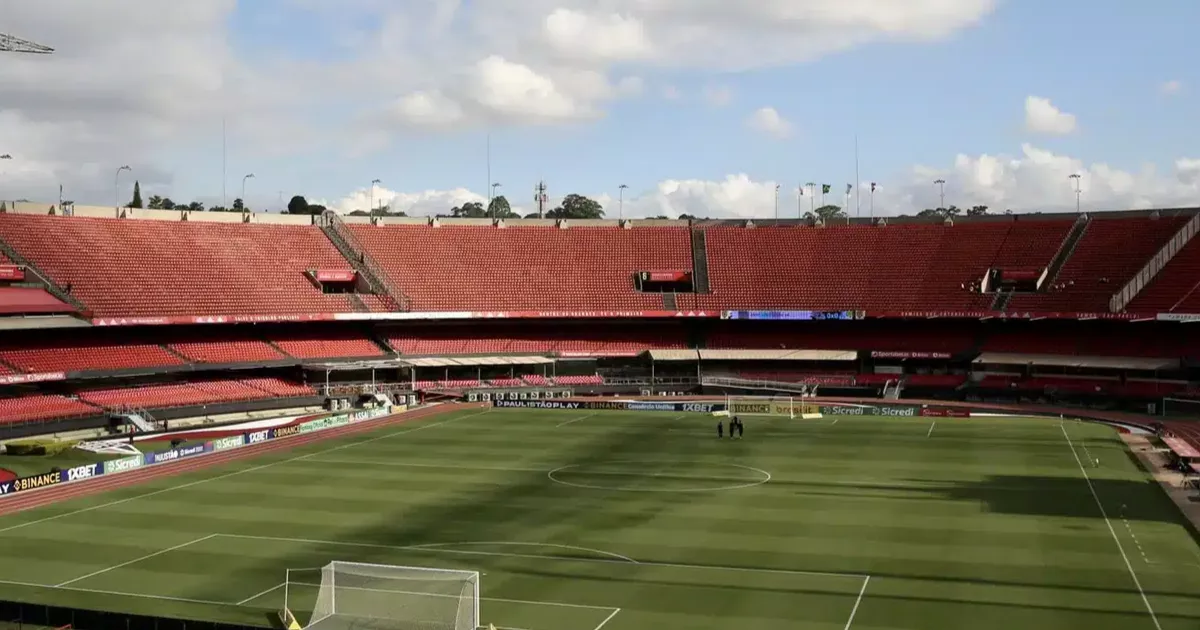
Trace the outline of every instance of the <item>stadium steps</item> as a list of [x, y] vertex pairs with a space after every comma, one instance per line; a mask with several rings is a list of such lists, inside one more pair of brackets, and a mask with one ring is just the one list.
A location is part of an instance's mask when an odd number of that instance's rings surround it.
[[362, 300], [357, 294], [351, 293], [348, 296], [351, 303], [357, 312], [368, 312], [371, 310], [369, 308]]
[[[1200, 214], [1196, 214], [1186, 223], [1175, 234], [1110, 300], [1110, 311], [1115, 313], [1124, 311], [1129, 304], [1146, 288], [1150, 286], [1171, 261], [1181, 253], [1200, 231]], [[1180, 303], [1187, 299], [1188, 295], [1186, 292], [1181, 299]], [[1191, 276], [1190, 270], [1184, 275]], [[1176, 303], [1171, 310], [1180, 305]], [[1194, 290], [1194, 286], [1189, 288]]]
[[285, 357], [296, 358], [284, 350], [274, 342], [269, 339], [263, 339], [262, 341], [271, 347]]
[[679, 310], [675, 293], [663, 293], [662, 296], [663, 306], [664, 310]]
[[1013, 294], [1009, 291], [1000, 291], [996, 293], [991, 306], [992, 311], [1002, 312], [1006, 310], [1008, 305], [1012, 298]]
[[706, 231], [698, 229], [692, 229], [691, 236], [693, 267], [693, 289], [695, 293], [700, 294], [711, 293], [708, 270]]
[[82, 312], [88, 310], [86, 306], [72, 295], [56, 284], [34, 264], [19, 253], [4, 240], [0, 238], [0, 251], [14, 264], [24, 266], [27, 274], [34, 276], [42, 288], [61, 301], [66, 303]]
[[1059, 274], [1073, 254], [1078, 244], [1086, 233], [1091, 221], [1089, 215], [1083, 214], [1078, 217], [1049, 264], [1047, 268], [1047, 274], [1043, 287], [1052, 286], [1056, 281]]
[[320, 229], [335, 247], [367, 282], [373, 292], [381, 298], [385, 304], [393, 310], [406, 312], [411, 310], [411, 299], [390, 281], [386, 273], [366, 251], [339, 215], [331, 211], [327, 211], [320, 216]]
[[195, 362], [192, 359], [171, 347], [171, 346], [163, 344], [155, 344], [163, 349], [169, 354], [177, 358], [186, 365], [191, 365]]

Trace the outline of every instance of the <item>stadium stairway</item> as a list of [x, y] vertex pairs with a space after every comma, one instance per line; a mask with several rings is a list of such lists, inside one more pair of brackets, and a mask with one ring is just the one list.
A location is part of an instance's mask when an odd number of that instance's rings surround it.
[[[1199, 241], [1195, 238], [1200, 231], [1200, 215], [1194, 215], [1179, 230], [1110, 300], [1110, 311], [1115, 312], [1125, 311], [1130, 304], [1137, 302], [1139, 309], [1174, 311], [1187, 303], [1200, 284], [1196, 279], [1200, 277], [1196, 272], [1200, 267], [1200, 248], [1195, 246]], [[1144, 292], [1149, 299], [1137, 300]]]
[[1047, 274], [1044, 285], [1049, 286], [1053, 285], [1062, 269], [1073, 254], [1079, 242], [1084, 236], [1091, 221], [1089, 215], [1083, 214], [1078, 217], [1059, 247], [1047, 268]]
[[693, 291], [698, 294], [710, 293], [710, 288], [708, 270], [706, 231], [698, 229], [692, 229], [691, 234], [693, 278]]
[[86, 306], [66, 290], [55, 283], [34, 264], [19, 253], [4, 240], [0, 238], [0, 251], [8, 260], [17, 265], [24, 266], [27, 274], [34, 277], [35, 282], [40, 283], [45, 290], [59, 300], [66, 303], [82, 312], [87, 311]]
[[[321, 217], [320, 228], [334, 246], [367, 282], [371, 289], [383, 302], [384, 306], [393, 311], [411, 311], [411, 301], [400, 288], [393, 284], [386, 273], [378, 264], [336, 212], [326, 211]], [[360, 299], [355, 299], [355, 306], [361, 306], [363, 311], [372, 310]]]

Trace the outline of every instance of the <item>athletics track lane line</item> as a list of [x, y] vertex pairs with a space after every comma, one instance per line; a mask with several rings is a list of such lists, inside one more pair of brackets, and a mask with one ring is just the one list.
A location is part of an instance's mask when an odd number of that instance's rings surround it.
[[[98, 493], [134, 485], [151, 480], [192, 472], [247, 458], [307, 445], [334, 438], [354, 435], [387, 426], [473, 406], [453, 404], [420, 409], [317, 432], [296, 435], [209, 455], [141, 468], [133, 472], [99, 476], [89, 480], [54, 486], [19, 494], [9, 499], [0, 499], [0, 517]], [[2, 533], [62, 517], [214, 480], [260, 469], [291, 460], [282, 460], [217, 477], [213, 477], [71, 512], [1, 528]]]

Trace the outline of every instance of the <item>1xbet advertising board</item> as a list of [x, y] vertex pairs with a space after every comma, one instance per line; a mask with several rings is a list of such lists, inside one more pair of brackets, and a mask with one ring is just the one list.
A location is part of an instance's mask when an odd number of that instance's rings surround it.
[[86, 479], [104, 474], [105, 470], [101, 463], [94, 463], [63, 470], [57, 470], [45, 473], [20, 478], [0, 483], [0, 495], [3, 495], [57, 485], [61, 483]]

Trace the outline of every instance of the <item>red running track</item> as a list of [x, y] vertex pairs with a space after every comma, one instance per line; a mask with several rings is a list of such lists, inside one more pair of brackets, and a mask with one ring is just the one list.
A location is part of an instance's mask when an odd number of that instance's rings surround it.
[[477, 407], [482, 405], [447, 404], [402, 413], [311, 433], [295, 435], [217, 453], [140, 468], [130, 472], [99, 476], [92, 479], [17, 493], [6, 499], [0, 499], [0, 516], [7, 515], [137, 484], [152, 480], [196, 471], [247, 458], [315, 443], [329, 439], [362, 433], [383, 427], [459, 409]]

